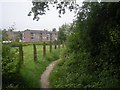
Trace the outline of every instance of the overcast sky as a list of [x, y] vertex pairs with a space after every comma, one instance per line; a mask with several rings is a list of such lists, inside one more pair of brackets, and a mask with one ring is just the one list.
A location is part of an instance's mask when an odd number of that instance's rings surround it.
[[75, 16], [74, 12], [67, 11], [64, 16], [63, 14], [61, 18], [58, 17], [58, 15], [59, 15], [57, 10], [56, 9], [51, 7], [50, 11], [46, 12], [46, 15], [42, 16], [40, 16], [40, 20], [39, 21], [35, 21], [33, 20], [33, 16], [27, 16], [27, 15], [31, 9], [32, 5], [32, 2], [29, 0], [20, 0], [18, 3], [18, 0], [6, 0], [2, 1], [2, 0], [0, 2], [0, 28], [5, 29], [6, 29], [12, 26], [13, 25], [15, 25], [15, 29], [21, 31], [28, 29], [35, 30], [44, 30], [42, 29], [52, 30], [53, 28], [57, 28], [57, 31], [59, 27], [63, 24], [68, 23], [72, 23], [73, 19], [75, 19], [74, 14]]

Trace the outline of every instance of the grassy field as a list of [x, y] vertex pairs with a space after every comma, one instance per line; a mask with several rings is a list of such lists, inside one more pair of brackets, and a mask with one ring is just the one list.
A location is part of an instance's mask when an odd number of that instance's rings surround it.
[[46, 57], [43, 57], [43, 46], [41, 45], [36, 45], [37, 51], [37, 55], [38, 61], [36, 62], [34, 62], [33, 55], [33, 47], [32, 45], [30, 46], [25, 46], [23, 47], [24, 59], [24, 64], [23, 64], [21, 69], [20, 70], [20, 74], [23, 79], [26, 86], [24, 87], [31, 88], [38, 88], [40, 87], [39, 80], [40, 82], [40, 77], [43, 72], [50, 63], [55, 60], [59, 59], [60, 53], [60, 51], [63, 49], [57, 49], [55, 50], [53, 46], [52, 49], [52, 53], [49, 52], [49, 46], [45, 47], [47, 48], [46, 51], [47, 49], [46, 53]]

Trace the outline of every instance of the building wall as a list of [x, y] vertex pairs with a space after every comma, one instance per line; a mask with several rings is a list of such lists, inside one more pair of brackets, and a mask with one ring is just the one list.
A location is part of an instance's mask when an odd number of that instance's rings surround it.
[[[22, 40], [23, 42], [36, 41], [51, 41], [49, 40], [53, 41], [57, 39], [57, 35], [56, 32], [52, 32], [45, 30], [24, 30], [26, 31], [22, 32]], [[50, 37], [51, 37], [51, 38], [50, 39]]]
[[9, 31], [7, 32], [8, 36], [8, 40], [13, 41], [15, 41], [17, 37], [18, 35], [19, 37], [19, 32], [11, 31]]
[[52, 39], [53, 41], [57, 40], [57, 33], [52, 33]]
[[25, 42], [29, 42], [31, 40], [31, 36], [30, 31], [26, 30], [27, 31], [22, 32], [22, 41]]
[[11, 42], [14, 37], [12, 32], [9, 31], [7, 32], [8, 38]]
[[16, 37], [19, 37], [22, 41], [23, 42], [37, 41], [51, 41], [49, 40], [53, 41], [57, 40], [57, 32], [52, 32], [54, 31], [50, 32], [52, 31], [42, 30], [26, 30], [24, 31], [19, 32], [13, 31], [9, 31], [7, 32], [9, 40], [14, 41], [15, 41]]

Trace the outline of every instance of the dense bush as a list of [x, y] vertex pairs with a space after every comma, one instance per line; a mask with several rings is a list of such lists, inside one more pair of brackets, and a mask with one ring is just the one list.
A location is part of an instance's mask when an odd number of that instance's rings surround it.
[[22, 78], [20, 78], [18, 71], [18, 67], [17, 69], [18, 63], [18, 56], [17, 51], [14, 51], [9, 45], [5, 44], [3, 44], [2, 47], [2, 87], [5, 88], [18, 88], [21, 84], [22, 86], [21, 81], [22, 83]]
[[69, 37], [66, 44], [66, 49], [63, 56], [64, 60], [59, 63], [53, 71], [50, 78], [52, 88], [53, 87], [57, 87], [55, 88], [62, 87], [67, 87], [72, 88], [70, 87], [89, 88], [112, 88], [119, 87], [120, 89], [120, 77], [119, 79], [120, 73], [120, 54], [119, 56], [120, 50], [120, 20], [119, 15], [120, 17], [120, 2], [116, 3], [84, 3], [82, 7], [80, 12], [75, 25], [72, 31], [73, 31]]

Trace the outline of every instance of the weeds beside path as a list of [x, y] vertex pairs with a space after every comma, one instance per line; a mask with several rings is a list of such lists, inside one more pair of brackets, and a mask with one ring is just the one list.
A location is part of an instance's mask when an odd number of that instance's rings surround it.
[[41, 76], [40, 81], [40, 87], [43, 88], [49, 88], [49, 83], [48, 78], [49, 80], [49, 75], [54, 66], [60, 59], [59, 59], [55, 61], [54, 61], [50, 64], [48, 66]]

